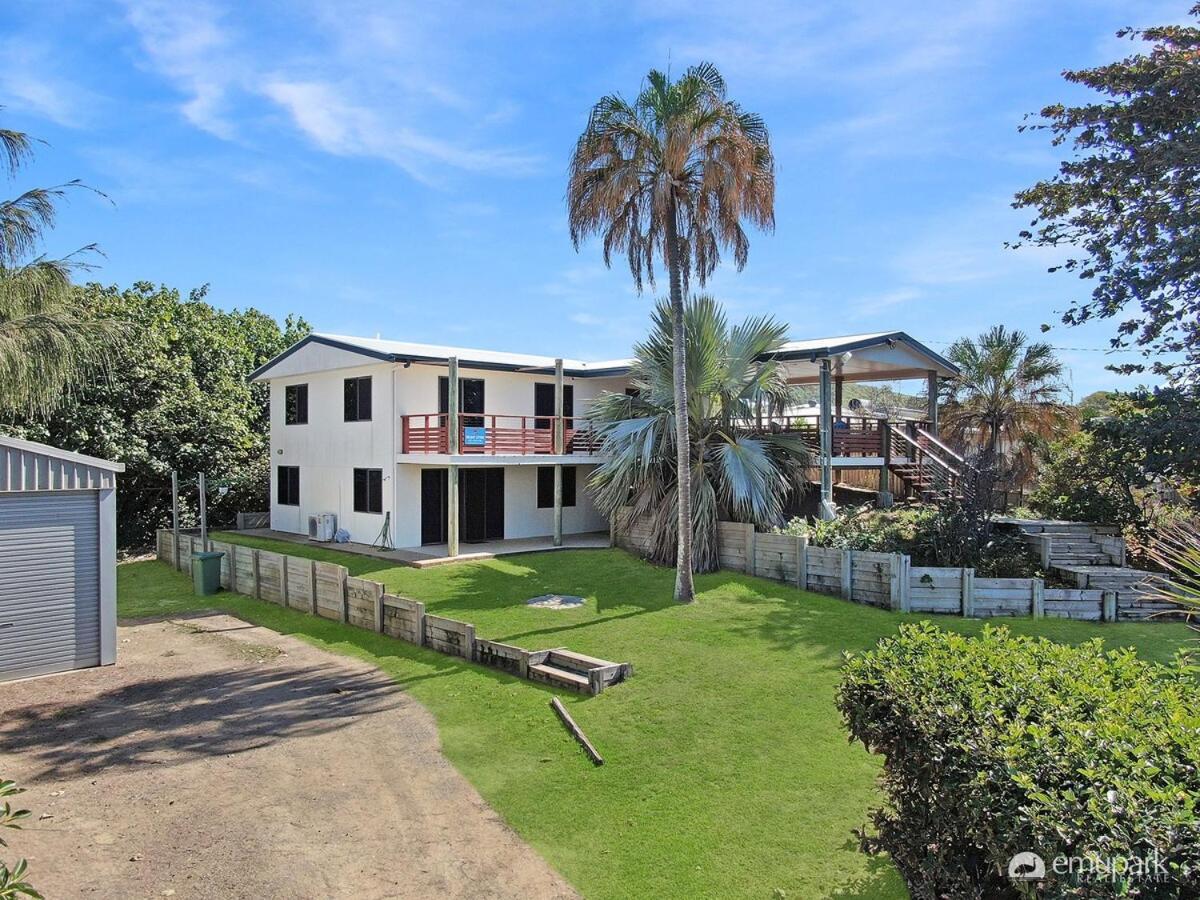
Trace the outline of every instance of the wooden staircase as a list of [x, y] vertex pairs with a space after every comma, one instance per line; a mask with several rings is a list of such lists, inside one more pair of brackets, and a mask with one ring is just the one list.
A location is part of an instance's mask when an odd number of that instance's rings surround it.
[[597, 694], [612, 684], [622, 681], [632, 674], [632, 666], [627, 663], [615, 663], [559, 648], [529, 654], [528, 678], [557, 687], [562, 687], [586, 693]]
[[923, 428], [916, 427], [911, 434], [906, 427], [890, 423], [889, 445], [902, 447], [906, 450], [904, 462], [888, 463], [889, 470], [901, 479], [910, 495], [915, 496], [925, 501], [934, 501], [953, 498], [961, 500], [971, 487], [969, 475], [973, 469], [965, 459]]

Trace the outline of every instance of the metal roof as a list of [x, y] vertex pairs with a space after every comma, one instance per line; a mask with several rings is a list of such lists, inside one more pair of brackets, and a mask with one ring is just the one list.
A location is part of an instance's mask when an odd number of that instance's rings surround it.
[[[548, 374], [554, 372], [555, 358], [545, 356], [442, 345], [437, 345], [324, 333], [312, 333], [254, 371], [249, 378], [256, 381], [268, 376], [270, 369], [306, 345], [317, 344], [333, 347], [385, 362], [443, 363], [455, 356], [463, 366], [475, 368]], [[788, 342], [773, 356], [785, 360], [811, 360], [842, 355], [874, 347], [893, 347], [900, 343], [925, 359], [929, 367], [945, 377], [958, 373], [957, 367], [904, 332], [892, 331], [827, 338], [817, 338]], [[596, 361], [563, 359], [564, 373], [573, 377], [621, 376], [628, 373], [632, 359]]]
[[124, 464], [68, 451], [41, 443], [0, 435], [0, 493], [36, 491], [108, 489], [115, 486], [115, 475], [125, 470]]

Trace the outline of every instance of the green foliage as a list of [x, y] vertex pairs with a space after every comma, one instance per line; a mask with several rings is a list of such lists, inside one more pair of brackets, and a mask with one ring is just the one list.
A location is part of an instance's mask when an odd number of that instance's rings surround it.
[[1051, 346], [1043, 342], [1030, 342], [1025, 334], [1000, 325], [992, 327], [975, 338], [965, 337], [952, 344], [946, 356], [960, 368], [960, 373], [942, 384], [942, 433], [960, 447], [975, 450], [984, 466], [1004, 466], [1005, 471], [996, 473], [1009, 483], [1022, 484], [1031, 475], [1033, 451], [1039, 440], [1061, 431], [1071, 418], [1065, 399], [1064, 368]]
[[[119, 317], [134, 323], [133, 341], [136, 348], [108, 378], [79, 390], [46, 420], [14, 419], [7, 428], [67, 449], [126, 463], [117, 495], [118, 540], [123, 547], [144, 546], [152, 541], [153, 531], [170, 520], [170, 471], [180, 471], [185, 525], [192, 524], [198, 508], [196, 478], [202, 470], [210, 478], [213, 524], [231, 523], [237, 509], [266, 509], [269, 498], [269, 434], [267, 385], [247, 383], [249, 373], [310, 331], [306, 321], [289, 317], [283, 325], [256, 309], [223, 311], [205, 302], [202, 288], [183, 301], [174, 289], [139, 283], [126, 290], [92, 284], [77, 289], [76, 304], [89, 315]], [[231, 488], [224, 498], [217, 494], [221, 485]]]
[[1196, 630], [1200, 630], [1200, 564], [1200, 520], [1188, 522], [1178, 522], [1158, 527], [1151, 540], [1149, 555], [1169, 577], [1166, 583], [1158, 586], [1156, 592], [1160, 597], [1178, 605], [1185, 612], [1190, 625]]
[[1037, 485], [1029, 497], [1029, 506], [1038, 513], [1048, 517], [1122, 525], [1131, 529], [1128, 537], [1144, 541], [1147, 530], [1172, 517], [1170, 505], [1177, 498], [1194, 511], [1200, 506], [1200, 399], [1175, 388], [1110, 395], [1107, 412], [1086, 422], [1083, 431], [1047, 445], [1043, 452]]
[[[41, 896], [25, 879], [28, 867], [25, 859], [19, 859], [11, 868], [4, 862], [0, 860], [0, 900], [14, 900], [24, 897], [40, 900]], [[0, 818], [0, 828], [21, 829], [20, 822], [30, 816], [29, 811], [24, 809], [14, 809], [9, 798], [22, 793], [24, 789], [18, 788], [13, 781], [0, 778]], [[0, 847], [7, 847], [7, 842], [0, 836]]]
[[[1063, 321], [1071, 325], [1097, 318], [1120, 317], [1114, 347], [1133, 343], [1154, 359], [1151, 370], [1194, 383], [1200, 378], [1200, 266], [1194, 249], [1200, 229], [1200, 213], [1193, 199], [1200, 190], [1200, 144], [1194, 139], [1200, 119], [1200, 28], [1172, 25], [1118, 33], [1134, 42], [1150, 42], [1152, 48], [1099, 68], [1064, 72], [1066, 80], [1097, 92], [1096, 100], [1076, 106], [1054, 104], [1041, 110], [1041, 121], [1029, 127], [1051, 131], [1054, 146], [1069, 144], [1074, 151], [1054, 176], [1016, 194], [1014, 207], [1032, 209], [1037, 216], [1020, 238], [1042, 247], [1071, 247], [1073, 256], [1057, 267], [1092, 285], [1091, 294], [1064, 313]], [[1143, 371], [1145, 365], [1112, 366], [1117, 371]]]
[[[793, 398], [785, 369], [775, 360], [760, 361], [786, 342], [786, 327], [768, 318], [756, 318], [731, 326], [715, 300], [704, 295], [690, 299], [685, 310], [689, 429], [693, 518], [693, 569], [710, 572], [719, 567], [718, 521], [731, 520], [771, 527], [782, 521], [785, 502], [802, 478], [809, 451], [798, 439], [785, 434], [755, 434], [744, 424], [753, 421], [756, 408], [786, 408]], [[635, 518], [649, 518], [656, 538], [651, 557], [665, 565], [674, 561], [677, 536], [675, 412], [671, 308], [664, 301], [656, 309], [652, 334], [636, 347], [630, 377], [636, 396], [607, 393], [592, 404], [587, 419], [605, 441], [606, 460], [596, 468], [589, 481], [597, 506], [610, 517], [629, 505]]]
[[[109, 371], [114, 355], [125, 346], [126, 323], [116, 318], [81, 315], [74, 302], [71, 274], [82, 265], [78, 256], [95, 248], [87, 247], [64, 259], [49, 259], [39, 253], [44, 233], [54, 226], [58, 206], [67, 190], [84, 186], [74, 181], [51, 188], [29, 188], [13, 199], [0, 202], [0, 417], [16, 415], [44, 415], [88, 378]], [[0, 166], [11, 178], [31, 160], [33, 140], [23, 133], [0, 128]]]
[[883, 510], [874, 509], [870, 504], [842, 509], [836, 519], [809, 523], [801, 517], [792, 520], [779, 532], [807, 536], [813, 546], [867, 551], [904, 553], [918, 566], [974, 567], [980, 577], [1032, 577], [1041, 575], [1038, 561], [1025, 544], [1015, 536], [995, 531], [986, 523], [977, 522], [961, 504], [949, 502]]
[[[1184, 666], [1148, 664], [1126, 650], [1105, 652], [1099, 639], [1076, 647], [1011, 635], [1006, 628], [989, 628], [973, 639], [925, 623], [901, 626], [899, 636], [882, 640], [874, 651], [848, 658], [837, 700], [852, 737], [885, 758], [882, 781], [887, 803], [873, 812], [874, 835], [864, 837], [865, 849], [888, 852], [916, 897], [1016, 897], [1019, 891], [1006, 877], [1007, 863], [1017, 852], [1033, 851], [1047, 861], [1048, 880], [1038, 886], [1037, 897], [1193, 897], [1194, 873], [1200, 870], [1200, 720], [1194, 701], [1197, 683]], [[1153, 883], [1123, 880], [1078, 883], [1053, 871], [1052, 860], [1060, 856], [1142, 859], [1155, 855], [1166, 868], [1165, 881]]]

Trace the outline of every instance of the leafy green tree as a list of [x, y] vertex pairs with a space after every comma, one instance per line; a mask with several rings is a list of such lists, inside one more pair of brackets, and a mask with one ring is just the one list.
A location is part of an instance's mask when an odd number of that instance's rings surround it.
[[1048, 444], [1043, 452], [1035, 486], [1028, 499], [1029, 504], [1037, 513], [1050, 518], [1125, 526], [1141, 524], [1145, 516], [1140, 494], [1145, 478], [1136, 452], [1129, 446], [1111, 445], [1086, 429]]
[[132, 339], [137, 351], [107, 378], [81, 388], [45, 420], [17, 419], [8, 425], [31, 438], [127, 464], [118, 489], [118, 537], [123, 547], [142, 546], [151, 541], [154, 529], [170, 521], [170, 471], [180, 471], [183, 487], [185, 524], [191, 524], [197, 504], [195, 476], [204, 471], [211, 485], [210, 512], [214, 522], [230, 521], [236, 509], [264, 509], [269, 500], [269, 431], [267, 386], [247, 383], [249, 373], [310, 331], [306, 322], [290, 316], [283, 325], [256, 309], [223, 311], [205, 302], [205, 289], [195, 291], [184, 301], [175, 290], [142, 282], [127, 290], [91, 284], [76, 289], [75, 304], [85, 315], [121, 318], [134, 323]]
[[[80, 316], [75, 305], [71, 275], [81, 265], [80, 256], [94, 248], [86, 247], [64, 259], [49, 259], [39, 254], [43, 234], [54, 225], [58, 205], [68, 189], [83, 187], [74, 181], [53, 188], [29, 188], [13, 199], [0, 202], [0, 415], [44, 415], [86, 379], [108, 369], [110, 361], [121, 351], [126, 326], [118, 319]], [[24, 133], [0, 128], [0, 169], [6, 170], [11, 180], [32, 158], [32, 140]]]
[[[1050, 131], [1054, 147], [1068, 145], [1075, 151], [1054, 176], [1016, 194], [1014, 207], [1032, 209], [1036, 216], [1020, 240], [1040, 246], [1073, 248], [1073, 256], [1054, 270], [1068, 271], [1092, 286], [1090, 296], [1078, 300], [1062, 317], [1067, 324], [1121, 316], [1113, 346], [1140, 346], [1145, 357], [1157, 356], [1148, 368], [1194, 386], [1200, 379], [1200, 258], [1195, 251], [1200, 232], [1200, 106], [1200, 28], [1174, 25], [1118, 32], [1120, 36], [1153, 43], [1151, 48], [1105, 66], [1063, 73], [1068, 82], [1090, 88], [1101, 96], [1081, 105], [1052, 104], [1041, 111], [1041, 120], [1025, 127]], [[1145, 363], [1111, 367], [1122, 372], [1145, 371]], [[1200, 4], [1190, 14], [1200, 15]]]
[[[761, 359], [779, 349], [786, 340], [786, 326], [768, 318], [754, 318], [732, 327], [714, 299], [701, 295], [684, 304], [690, 442], [684, 455], [692, 480], [694, 542], [692, 562], [698, 572], [713, 571], [719, 567], [718, 522], [722, 520], [749, 522], [767, 529], [781, 524], [787, 496], [803, 482], [803, 467], [809, 463], [809, 451], [797, 437], [780, 434], [755, 434], [747, 426], [758, 407], [786, 407], [794, 398], [785, 370], [777, 361]], [[656, 538], [651, 557], [667, 565], [676, 557], [677, 539], [678, 466], [672, 306], [664, 300], [656, 307], [651, 335], [636, 347], [630, 380], [636, 394], [604, 394], [589, 409], [589, 420], [603, 438], [608, 459], [595, 470], [590, 482], [598, 507], [611, 517], [628, 505], [634, 518], [649, 518]]]
[[1200, 508], [1200, 398], [1189, 392], [1175, 388], [1162, 388], [1151, 391], [1142, 390], [1127, 394], [1113, 394], [1105, 415], [1096, 418], [1088, 424], [1095, 437], [1110, 447], [1123, 450], [1134, 457], [1144, 485], [1160, 482], [1173, 488], [1188, 502]]
[[948, 350], [948, 358], [958, 366], [961, 373], [944, 383], [943, 418], [946, 432], [963, 447], [976, 447], [986, 461], [995, 461], [999, 476], [1022, 480], [1030, 467], [1034, 439], [1052, 437], [1070, 421], [1062, 365], [1049, 344], [1029, 341], [1025, 333], [998, 324], [975, 338], [958, 339]]
[[1093, 392], [1085, 396], [1076, 406], [1080, 420], [1084, 422], [1106, 415], [1117, 392], [1100, 390]]
[[673, 348], [674, 408], [682, 411], [675, 421], [678, 477], [676, 577], [675, 598], [683, 602], [693, 601], [692, 505], [707, 501], [693, 490], [687, 459], [690, 389], [686, 382], [684, 298], [693, 274], [702, 286], [718, 264], [722, 250], [731, 251], [739, 271], [747, 261], [749, 242], [742, 225], [744, 219], [764, 229], [774, 229], [774, 162], [764, 121], [727, 98], [725, 81], [713, 65], [704, 63], [688, 68], [677, 81], [654, 69], [632, 104], [619, 95], [607, 95], [594, 106], [571, 159], [567, 196], [570, 233], [576, 248], [590, 235], [602, 236], [605, 263], [610, 265], [613, 253], [625, 254], [639, 292], [645, 280], [654, 285], [656, 254], [669, 272]]

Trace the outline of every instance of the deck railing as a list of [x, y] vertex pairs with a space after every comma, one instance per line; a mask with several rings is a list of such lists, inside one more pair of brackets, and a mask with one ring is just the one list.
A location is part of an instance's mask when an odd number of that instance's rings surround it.
[[[459, 413], [459, 453], [491, 455], [553, 455], [555, 427], [561, 420], [563, 427], [565, 453], [594, 454], [600, 452], [600, 441], [596, 434], [582, 425], [582, 420], [550, 416], [500, 414]], [[449, 454], [449, 416], [444, 413], [402, 415], [402, 453], [407, 454]]]

